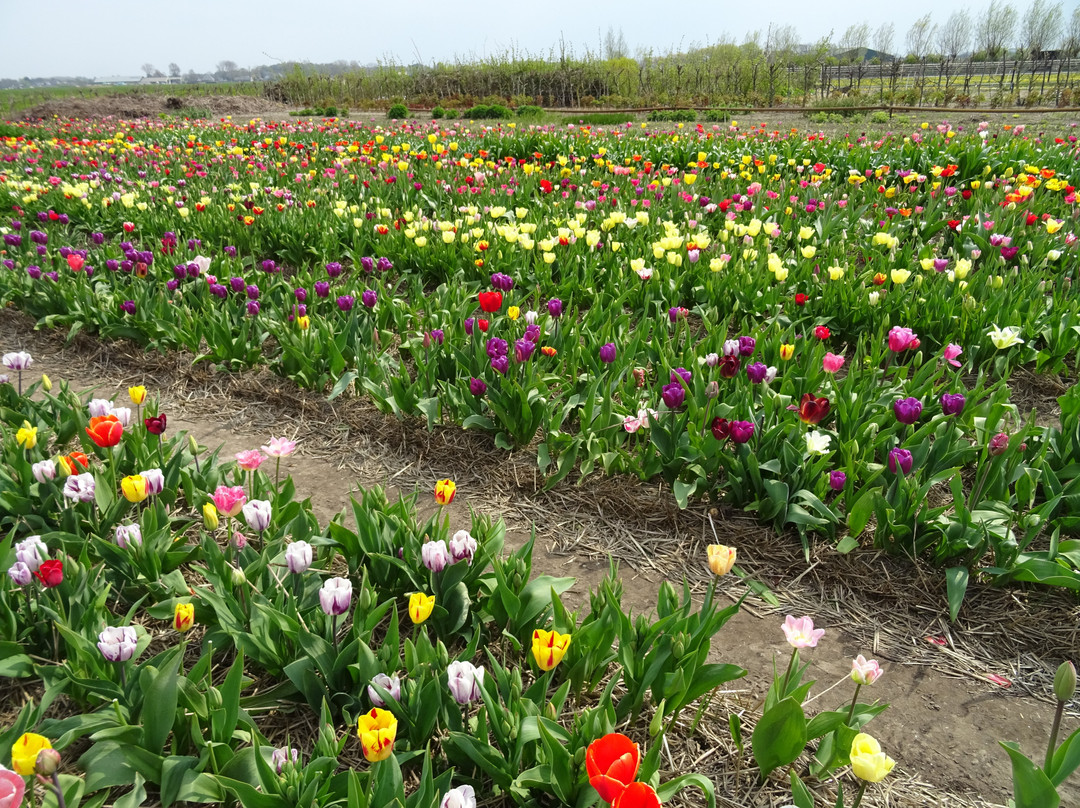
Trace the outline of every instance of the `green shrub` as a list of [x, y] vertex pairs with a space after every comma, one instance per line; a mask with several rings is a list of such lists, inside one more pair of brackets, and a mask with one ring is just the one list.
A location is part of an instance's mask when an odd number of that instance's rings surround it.
[[408, 117], [409, 111], [405, 104], [395, 104], [390, 107], [387, 112], [387, 117], [393, 119], [403, 119]]
[[590, 113], [574, 116], [567, 116], [563, 118], [563, 124], [573, 124], [602, 125], [609, 126], [623, 124], [634, 120], [634, 115], [630, 113]]
[[533, 105], [524, 105], [517, 108], [515, 112], [516, 116], [520, 118], [539, 118], [543, 116], [544, 111], [541, 107]]
[[704, 112], [704, 120], [708, 122], [726, 122], [730, 120], [731, 116], [731, 112], [726, 109], [711, 109]]
[[446, 117], [446, 111], [440, 106], [435, 106], [432, 111], [432, 119], [440, 119]]
[[655, 110], [649, 114], [648, 120], [655, 122], [693, 122], [697, 119], [697, 114], [695, 110], [685, 109], [677, 109], [673, 110]]
[[462, 112], [462, 117], [472, 119], [486, 120], [503, 119], [507, 119], [512, 117], [512, 113], [507, 107], [497, 104], [486, 105], [480, 104]]
[[871, 114], [870, 121], [875, 124], [887, 124], [889, 121], [889, 116], [887, 112], [883, 110], [877, 110]]

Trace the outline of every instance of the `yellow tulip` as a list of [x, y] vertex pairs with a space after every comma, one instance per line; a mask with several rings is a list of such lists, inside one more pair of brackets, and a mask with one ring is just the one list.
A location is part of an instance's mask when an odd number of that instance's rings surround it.
[[16, 433], [16, 440], [19, 446], [25, 449], [33, 449], [37, 444], [37, 428], [31, 425], [29, 422], [24, 420], [23, 425]]
[[808, 259], [813, 258], [816, 254], [816, 247], [812, 245], [805, 245], [801, 250], [803, 257]]
[[213, 503], [205, 503], [202, 508], [204, 526], [206, 530], [211, 531], [216, 530], [219, 525], [219, 519], [217, 509]]
[[303, 315], [298, 317], [296, 321], [299, 329], [306, 332], [310, 327], [310, 320], [309, 316]]
[[834, 281], [839, 280], [843, 278], [846, 270], [842, 267], [837, 266], [833, 266], [828, 269], [829, 276], [830, 280]]
[[456, 485], [450, 478], [437, 481], [435, 489], [435, 500], [438, 505], [447, 505], [452, 502], [456, 493]]
[[370, 712], [360, 716], [358, 720], [358, 735], [361, 742], [365, 758], [370, 762], [375, 763], [386, 759], [392, 754], [398, 723], [397, 719], [390, 711], [377, 708], [373, 708]]
[[512, 320], [517, 320], [520, 315], [520, 308], [516, 306], [509, 306], [507, 313], [508, 317]]
[[50, 377], [46, 374], [42, 374], [42, 387], [46, 393], [51, 392], [53, 386]]
[[431, 614], [435, 603], [435, 595], [425, 595], [419, 592], [411, 595], [409, 601], [409, 615], [413, 623], [418, 625], [426, 621]]
[[148, 495], [148, 488], [146, 479], [141, 475], [131, 475], [124, 478], [121, 482], [121, 487], [123, 495], [130, 503], [137, 503], [145, 500]]
[[736, 561], [737, 553], [736, 548], [718, 544], [716, 545], [708, 545], [706, 549], [707, 553], [708, 566], [712, 572], [718, 576], [726, 575], [731, 569]]
[[697, 177], [696, 174], [689, 173], [684, 175], [684, 183], [687, 185], [693, 185], [696, 181]]
[[13, 768], [16, 773], [23, 776], [32, 776], [35, 772], [35, 767], [38, 755], [43, 750], [52, 749], [50, 741], [43, 736], [32, 733], [24, 733], [15, 743], [11, 750]]
[[893, 282], [901, 285], [907, 281], [911, 274], [909, 270], [901, 268], [892, 269], [890, 275]]
[[190, 603], [176, 603], [174, 611], [174, 617], [173, 626], [175, 630], [182, 633], [186, 632], [192, 628], [194, 624], [194, 606]]
[[548, 631], [537, 629], [533, 632], [532, 647], [533, 656], [540, 668], [545, 671], [550, 671], [560, 663], [566, 652], [571, 640], [570, 634], [561, 634], [555, 631]]
[[871, 736], [861, 732], [855, 738], [852, 744], [850, 755], [853, 774], [860, 779], [872, 783], [880, 782], [891, 772], [896, 762], [884, 754], [881, 750], [880, 744]]
[[794, 353], [794, 345], [786, 343], [780, 345], [780, 356], [782, 360], [790, 360]]
[[145, 386], [137, 386], [129, 387], [128, 394], [129, 392], [129, 397], [133, 404], [140, 405], [144, 403], [147, 393]]

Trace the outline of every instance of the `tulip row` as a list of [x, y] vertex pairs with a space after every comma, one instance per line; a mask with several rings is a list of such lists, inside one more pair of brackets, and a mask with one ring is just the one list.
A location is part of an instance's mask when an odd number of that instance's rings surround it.
[[[502, 448], [536, 444], [538, 464], [552, 486], [576, 470], [664, 477], [682, 506], [699, 496], [750, 508], [779, 528], [835, 536], [847, 550], [875, 517], [877, 546], [969, 570], [992, 554], [991, 576], [1080, 588], [1075, 546], [1045, 540], [1070, 514], [1078, 453], [1069, 436], [1073, 404], [1064, 404], [1061, 428], [1037, 428], [1009, 403], [1008, 374], [1020, 364], [1058, 373], [1080, 349], [1080, 303], [1071, 292], [1076, 194], [1070, 178], [1077, 140], [941, 127], [873, 140], [721, 128], [688, 132], [543, 128], [455, 129], [407, 124], [394, 128], [251, 122], [180, 129], [134, 122], [106, 134], [89, 124], [51, 140], [7, 139], [7, 158], [34, 178], [5, 180], [15, 200], [0, 291], [47, 324], [137, 340], [156, 350], [186, 348], [203, 360], [238, 368], [264, 363], [305, 387], [369, 395], [384, 412], [490, 432]], [[954, 507], [931, 508], [925, 493], [948, 484]], [[956, 584], [950, 598], [957, 609], [964, 589]]]

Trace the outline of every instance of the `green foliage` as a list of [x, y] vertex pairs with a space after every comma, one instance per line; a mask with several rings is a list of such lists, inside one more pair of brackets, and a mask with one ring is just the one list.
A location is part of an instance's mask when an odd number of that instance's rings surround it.
[[386, 114], [388, 118], [400, 120], [409, 117], [409, 109], [403, 104], [398, 103], [389, 107]]
[[534, 119], [543, 117], [544, 111], [542, 108], [534, 105], [524, 105], [518, 107], [515, 111], [516, 117], [528, 119]]
[[472, 107], [462, 112], [460, 117], [477, 120], [489, 120], [508, 119], [514, 116], [511, 110], [504, 106], [497, 104], [481, 104]]
[[655, 110], [649, 113], [647, 120], [657, 122], [694, 122], [697, 117], [696, 111], [691, 109], [671, 109], [669, 110]]

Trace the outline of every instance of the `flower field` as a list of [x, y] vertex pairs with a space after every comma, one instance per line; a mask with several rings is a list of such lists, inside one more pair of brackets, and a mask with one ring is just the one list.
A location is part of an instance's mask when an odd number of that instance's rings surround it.
[[[1076, 502], [1080, 491], [1080, 395], [1067, 386], [1055, 412], [1025, 412], [1015, 397], [1019, 377], [1072, 381], [1080, 348], [1080, 299], [1070, 290], [1077, 267], [1075, 135], [978, 124], [961, 130], [944, 123], [868, 139], [733, 125], [676, 129], [268, 122], [53, 122], [49, 131], [9, 128], [0, 142], [3, 247], [0, 297], [50, 327], [192, 356], [228, 372], [261, 367], [330, 398], [365, 396], [388, 416], [488, 433], [496, 447], [533, 454], [547, 488], [596, 473], [662, 481], [681, 508], [700, 501], [747, 510], [796, 542], [831, 541], [842, 554], [864, 545], [940, 567], [954, 619], [971, 580], [1080, 590]], [[713, 589], [735, 567], [737, 548], [711, 547], [706, 563], [717, 576], [703, 601], [665, 582], [653, 617], [630, 619], [615, 572], [574, 613], [559, 600], [571, 579], [531, 575], [532, 544], [504, 555], [502, 524], [481, 516], [451, 525], [452, 480], [435, 486], [436, 515], [420, 518], [415, 497], [392, 502], [378, 488], [360, 493], [347, 512], [322, 525], [280, 464], [296, 447], [283, 437], [227, 460], [171, 429], [151, 390], [108, 391], [90, 401], [34, 372], [31, 354], [3, 345], [1, 512], [8, 577], [0, 586], [0, 674], [40, 680], [43, 690], [0, 735], [0, 759], [73, 805], [104, 805], [117, 787], [127, 804], [237, 801], [244, 805], [583, 805], [652, 806], [689, 787], [715, 804], [712, 781], [665, 767], [663, 742], [680, 718], [697, 726], [718, 687], [746, 673], [733, 662], [708, 662], [712, 639], [739, 606], [720, 607]], [[868, 804], [893, 763], [862, 727], [885, 707], [857, 700], [881, 673], [875, 661], [855, 660], [851, 704], [807, 718], [804, 649], [818, 644], [812, 621], [789, 618], [784, 630], [793, 655], [775, 678], [753, 730], [732, 717], [731, 732], [763, 777], [783, 777], [798, 808], [815, 805], [809, 783], [831, 780]], [[1079, 762], [1071, 737], [1039, 767], [1011, 749], [1018, 806], [1042, 805]], [[294, 745], [268, 745], [259, 716], [284, 704], [310, 711], [319, 729]], [[77, 748], [79, 776], [60, 773], [46, 744]], [[48, 712], [60, 694], [80, 709], [60, 719]], [[360, 744], [366, 765], [343, 765], [347, 744]], [[809, 745], [814, 759], [787, 772]], [[263, 676], [275, 686], [247, 692]]]

